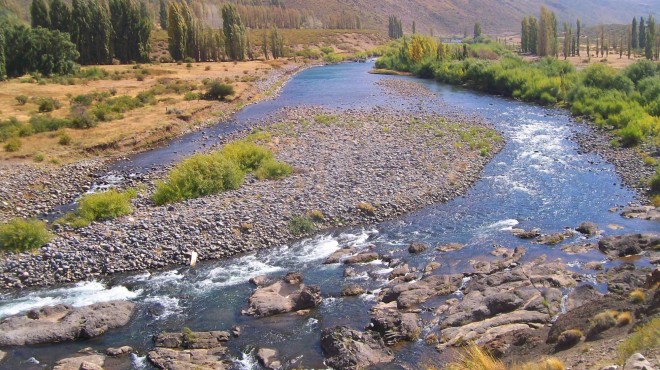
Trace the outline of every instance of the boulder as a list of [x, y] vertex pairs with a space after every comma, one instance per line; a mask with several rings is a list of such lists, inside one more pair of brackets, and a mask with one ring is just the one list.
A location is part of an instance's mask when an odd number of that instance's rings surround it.
[[354, 370], [367, 368], [371, 366], [393, 362], [394, 358], [392, 352], [386, 348], [382, 340], [377, 334], [366, 333], [354, 330], [343, 326], [338, 327], [323, 329], [321, 340], [321, 345], [327, 365], [337, 369]]
[[641, 253], [645, 250], [653, 250], [660, 247], [660, 236], [653, 234], [629, 234], [627, 235], [613, 236], [602, 238], [599, 242], [599, 250], [607, 255], [611, 258], [623, 257], [633, 255], [637, 255]]
[[365, 289], [360, 286], [356, 284], [350, 284], [345, 286], [344, 286], [341, 292], [341, 295], [345, 297], [354, 296], [358, 296], [365, 293]]
[[2, 362], [2, 361], [6, 356], [6, 352], [0, 350], [0, 362]]
[[381, 296], [381, 300], [386, 303], [397, 301], [397, 306], [401, 309], [407, 309], [424, 302], [435, 296], [441, 296], [450, 294], [458, 290], [462, 282], [463, 276], [459, 274], [453, 275], [438, 275], [428, 276], [416, 282], [398, 284], [394, 286], [383, 289]]
[[78, 370], [82, 369], [95, 370], [103, 370], [103, 366], [105, 362], [105, 356], [98, 354], [91, 354], [93, 355], [76, 356], [62, 359], [56, 362], [52, 370]]
[[599, 231], [599, 229], [597, 225], [592, 222], [582, 222], [576, 229], [576, 231], [589, 236], [596, 235]]
[[589, 303], [603, 296], [603, 294], [597, 291], [594, 286], [589, 284], [590, 285], [583, 285], [576, 288], [569, 293], [566, 303], [566, 309], [569, 311], [581, 306]]
[[569, 254], [581, 254], [589, 252], [596, 249], [597, 248], [596, 244], [590, 243], [574, 243], [576, 244], [571, 244], [565, 245], [561, 247], [562, 251], [563, 251]]
[[[284, 280], [278, 281], [268, 286], [257, 288], [248, 300], [249, 308], [242, 313], [247, 315], [261, 317], [272, 316], [278, 314], [309, 309], [317, 307], [321, 302], [320, 288], [317, 286], [307, 286], [302, 283], [302, 276], [297, 276], [294, 278], [288, 274], [286, 279], [295, 283], [290, 283]], [[294, 282], [301, 281], [298, 283]]]
[[622, 210], [621, 215], [626, 218], [634, 218], [648, 220], [660, 220], [660, 207], [648, 206], [643, 206], [639, 207], [627, 207]]
[[260, 276], [256, 276], [249, 279], [249, 283], [250, 283], [258, 287], [262, 286], [267, 285], [268, 281], [269, 280], [267, 276], [263, 275], [258, 275]]
[[356, 255], [350, 256], [346, 258], [343, 260], [344, 264], [353, 264], [368, 263], [379, 259], [380, 257], [378, 253], [374, 252], [365, 251], [360, 253]]
[[50, 343], [90, 338], [101, 335], [108, 330], [126, 325], [132, 316], [135, 308], [133, 303], [125, 301], [115, 301], [111, 302], [98, 303], [88, 306], [77, 308], [66, 305], [51, 306], [33, 310], [24, 315], [13, 316], [5, 319], [0, 323], [0, 346], [6, 346], [27, 345], [43, 343]]
[[123, 347], [115, 348], [108, 348], [106, 351], [106, 355], [115, 357], [118, 356], [124, 355], [133, 352], [133, 348], [129, 346], [121, 346]]
[[328, 257], [326, 259], [323, 264], [331, 264], [340, 263], [342, 259], [355, 253], [355, 249], [353, 248], [344, 248], [338, 250], [334, 252]]
[[230, 366], [222, 359], [225, 353], [225, 348], [184, 350], [157, 347], [150, 351], [147, 355], [148, 360], [155, 366], [161, 369], [168, 370], [224, 370]]
[[655, 368], [641, 353], [635, 353], [629, 357], [626, 361], [623, 370], [654, 370]]
[[526, 230], [518, 228], [514, 228], [510, 231], [514, 234], [513, 235], [521, 239], [532, 239], [536, 238], [540, 236], [540, 229], [534, 228], [535, 229]]
[[277, 370], [282, 368], [282, 365], [278, 358], [278, 351], [273, 349], [265, 348], [260, 348], [257, 352], [256, 357], [259, 363], [264, 367], [269, 370]]
[[416, 254], [416, 253], [420, 253], [427, 250], [428, 248], [428, 246], [426, 244], [418, 242], [415, 242], [411, 243], [408, 249], [409, 253]]
[[420, 316], [416, 313], [403, 313], [398, 310], [396, 302], [386, 303], [381, 302], [371, 309], [371, 329], [380, 333], [385, 342], [389, 346], [393, 345], [402, 340], [413, 341], [419, 337], [421, 330], [418, 323]]
[[424, 269], [424, 273], [427, 274], [428, 274], [440, 267], [441, 267], [441, 264], [437, 262], [433, 261], [432, 261], [428, 263]]
[[439, 251], [444, 253], [464, 249], [465, 245], [457, 243], [448, 243], [438, 246], [436, 249]]
[[395, 278], [404, 276], [410, 272], [410, 268], [409, 268], [408, 264], [403, 264], [405, 265], [396, 268], [390, 273], [389, 278], [390, 280], [395, 279]]
[[206, 332], [190, 332], [186, 334], [180, 333], [163, 333], [157, 334], [154, 338], [155, 346], [165, 348], [207, 349], [222, 347], [230, 338], [230, 334], [225, 331], [208, 331]]
[[302, 274], [298, 272], [290, 272], [284, 277], [284, 281], [289, 284], [302, 284], [304, 279]]

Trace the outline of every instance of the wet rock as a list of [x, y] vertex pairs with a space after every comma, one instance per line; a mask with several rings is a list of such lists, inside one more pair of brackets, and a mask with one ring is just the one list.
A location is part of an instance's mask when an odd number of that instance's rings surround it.
[[0, 346], [21, 345], [58, 342], [89, 338], [103, 334], [108, 330], [126, 325], [133, 314], [135, 307], [133, 303], [125, 301], [113, 301], [77, 308], [66, 305], [59, 305], [33, 310], [24, 315], [20, 315], [7, 318], [0, 323]]
[[160, 333], [155, 336], [154, 340], [156, 347], [173, 348], [177, 348], [183, 345], [183, 333]]
[[603, 296], [603, 294], [597, 291], [594, 286], [589, 284], [590, 285], [583, 285], [576, 288], [569, 293], [566, 303], [566, 309], [570, 311], [585, 304], [588, 304], [593, 301]]
[[[301, 283], [288, 283], [284, 280], [280, 280], [269, 286], [257, 288], [248, 300], [249, 308], [242, 313], [252, 316], [262, 317], [314, 308], [318, 306], [322, 300], [319, 286], [306, 286]], [[293, 279], [289, 277], [289, 281], [302, 281], [302, 275]]]
[[598, 226], [592, 222], [582, 222], [576, 229], [576, 231], [589, 236], [596, 235], [599, 231]]
[[409, 268], [408, 264], [403, 264], [405, 265], [396, 268], [390, 273], [389, 278], [390, 280], [395, 279], [395, 278], [404, 276], [410, 272], [410, 268]]
[[0, 350], [0, 362], [2, 362], [2, 361], [6, 356], [6, 352]]
[[425, 243], [414, 242], [412, 243], [411, 243], [408, 249], [409, 253], [413, 254], [420, 253], [427, 250], [428, 249], [428, 245], [424, 244]]
[[522, 299], [516, 295], [510, 292], [502, 292], [486, 297], [486, 306], [491, 314], [495, 315], [500, 313], [504, 313], [512, 311], [520, 307], [523, 303]]
[[386, 303], [381, 302], [371, 309], [371, 329], [380, 333], [386, 344], [390, 346], [401, 340], [413, 341], [419, 337], [421, 330], [418, 323], [419, 317], [418, 313], [403, 313], [398, 310], [396, 302]]
[[634, 218], [646, 220], [660, 220], [660, 207], [648, 206], [642, 206], [638, 207], [627, 207], [622, 210], [621, 215], [626, 218]]
[[569, 254], [581, 254], [589, 252], [593, 250], [597, 249], [597, 245], [592, 243], [577, 243], [575, 244], [571, 244], [565, 245], [561, 247], [562, 251], [563, 251]]
[[302, 284], [304, 279], [302, 274], [298, 272], [290, 272], [284, 277], [284, 281], [289, 284]]
[[370, 252], [366, 251], [346, 258], [343, 260], [344, 264], [350, 264], [348, 265], [355, 264], [368, 263], [379, 259], [380, 257], [378, 253], [374, 252]]
[[598, 279], [602, 281], [606, 281], [609, 292], [625, 295], [626, 294], [634, 289], [643, 287], [646, 281], [648, 272], [650, 272], [646, 269], [638, 269], [633, 263], [625, 263], [618, 266], [615, 266], [609, 269], [603, 274], [598, 274]]
[[463, 276], [458, 274], [454, 275], [440, 275], [428, 276], [418, 281], [410, 283], [404, 283], [398, 284], [392, 287], [385, 288], [381, 294], [381, 300], [386, 303], [397, 301], [397, 306], [401, 309], [408, 309], [426, 301], [432, 297], [437, 296], [441, 296], [451, 294], [459, 288], [461, 284]]
[[268, 282], [268, 277], [264, 275], [258, 275], [260, 276], [256, 276], [249, 279], [249, 283], [250, 283], [258, 287], [266, 285]]
[[626, 361], [624, 366], [624, 370], [653, 370], [654, 366], [640, 353], [635, 353], [629, 357]]
[[532, 239], [536, 238], [540, 236], [540, 229], [534, 228], [535, 229], [526, 230], [518, 228], [513, 228], [511, 231], [515, 236], [521, 239]]
[[282, 365], [278, 358], [278, 351], [273, 349], [265, 348], [261, 348], [256, 352], [256, 357], [258, 361], [261, 365], [267, 369], [272, 370], [277, 370], [282, 368]]
[[106, 355], [111, 356], [119, 356], [127, 354], [133, 352], [133, 348], [129, 346], [121, 346], [123, 347], [115, 348], [108, 348], [106, 351]]
[[377, 334], [371, 334], [357, 331], [343, 326], [338, 327], [323, 329], [321, 340], [321, 345], [327, 365], [333, 368], [339, 369], [354, 370], [367, 368], [371, 366], [393, 362], [394, 358], [392, 352], [386, 348], [382, 340]]
[[464, 249], [465, 245], [457, 243], [449, 243], [438, 246], [436, 249], [441, 252], [450, 252], [459, 250]]
[[233, 326], [231, 330], [232, 336], [235, 337], [240, 337], [241, 333], [241, 327], [237, 326]]
[[567, 238], [573, 236], [573, 231], [567, 230], [563, 232], [554, 233], [549, 235], [542, 235], [537, 238], [534, 242], [535, 244], [554, 245], [559, 244]]
[[660, 247], [660, 236], [653, 234], [630, 234], [626, 235], [605, 237], [599, 241], [599, 250], [612, 258], [615, 258], [639, 254], [646, 250], [652, 250]]
[[209, 370], [222, 370], [228, 368], [228, 363], [222, 359], [225, 353], [225, 348], [184, 350], [157, 347], [147, 353], [147, 359], [155, 366], [161, 369], [168, 370], [190, 369]]
[[424, 269], [424, 273], [426, 274], [430, 273], [440, 267], [441, 267], [441, 264], [437, 262], [433, 261], [431, 262], [429, 262]]
[[67, 358], [61, 359], [54, 364], [53, 370], [78, 370], [82, 369], [95, 370], [102, 370], [105, 362], [105, 356], [98, 354], [92, 355], [78, 356]]
[[215, 348], [223, 346], [229, 340], [230, 334], [225, 331], [210, 331], [206, 332], [190, 332], [186, 334], [180, 333], [161, 333], [156, 335], [154, 339], [155, 346], [159, 347], [168, 348], [207, 349]]
[[356, 284], [350, 284], [342, 288], [341, 295], [346, 297], [353, 296], [358, 296], [365, 293], [365, 289], [360, 286]]
[[602, 271], [604, 268], [604, 264], [598, 261], [591, 261], [593, 262], [589, 262], [584, 265], [585, 268], [597, 271]]
[[331, 264], [340, 263], [342, 259], [355, 253], [355, 249], [353, 248], [344, 248], [338, 250], [334, 252], [328, 257], [326, 259], [323, 264]]

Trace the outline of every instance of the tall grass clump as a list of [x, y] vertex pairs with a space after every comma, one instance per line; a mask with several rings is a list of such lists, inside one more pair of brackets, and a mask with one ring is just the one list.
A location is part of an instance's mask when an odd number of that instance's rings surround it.
[[109, 220], [121, 216], [129, 214], [132, 212], [131, 200], [136, 197], [136, 190], [130, 189], [123, 192], [112, 189], [102, 193], [85, 194], [80, 200], [77, 211], [68, 214], [56, 221], [56, 223], [68, 225], [72, 227], [77, 228], [88, 226], [92, 222]]
[[27, 220], [16, 218], [7, 223], [0, 226], [0, 250], [4, 251], [19, 252], [34, 250], [44, 245], [50, 241], [51, 237], [44, 222], [37, 220]]
[[623, 364], [632, 354], [651, 348], [657, 348], [660, 344], [660, 317], [656, 317], [644, 325], [636, 329], [635, 332], [622, 342], [617, 349], [618, 357], [618, 363]]
[[155, 191], [151, 200], [157, 205], [161, 205], [218, 193], [223, 191], [240, 188], [244, 180], [244, 172], [238, 164], [224, 156], [215, 153], [213, 154], [198, 154], [191, 157], [178, 164], [169, 174], [166, 180], [157, 182]]
[[288, 164], [283, 162], [272, 159], [270, 159], [263, 162], [257, 169], [254, 174], [257, 179], [262, 180], [266, 179], [271, 180], [279, 180], [290, 176], [293, 171], [292, 167]]
[[255, 171], [265, 162], [273, 159], [273, 153], [268, 149], [252, 142], [244, 141], [237, 141], [227, 144], [219, 151], [220, 155], [229, 160], [237, 164], [241, 170], [248, 172]]
[[446, 368], [448, 370], [507, 370], [507, 369], [503, 362], [497, 359], [487, 351], [475, 344], [471, 344], [464, 349], [464, 351], [455, 362], [448, 364]]

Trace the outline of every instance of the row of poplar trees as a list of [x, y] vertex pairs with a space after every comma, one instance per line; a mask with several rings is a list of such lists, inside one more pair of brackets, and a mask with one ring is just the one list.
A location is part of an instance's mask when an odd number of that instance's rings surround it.
[[152, 24], [145, 3], [132, 0], [108, 0], [108, 2], [92, 0], [73, 0], [70, 7], [61, 0], [51, 0], [49, 5], [45, 0], [32, 0], [30, 8], [32, 28], [40, 27], [69, 34], [80, 55], [78, 61], [82, 65], [109, 64], [114, 57], [123, 63], [147, 61], [149, 56], [149, 39], [152, 28]]
[[553, 12], [542, 6], [539, 19], [532, 16], [525, 17], [522, 22], [521, 35], [521, 52], [536, 54], [540, 56], [556, 56], [558, 52], [558, 31], [557, 18]]

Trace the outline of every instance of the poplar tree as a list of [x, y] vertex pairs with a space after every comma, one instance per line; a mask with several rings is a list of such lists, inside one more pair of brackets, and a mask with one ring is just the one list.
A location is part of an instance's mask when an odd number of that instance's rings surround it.
[[128, 63], [132, 61], [148, 61], [149, 43], [149, 39], [151, 31], [151, 22], [147, 14], [144, 13], [134, 0], [110, 0], [109, 4], [110, 8], [110, 17], [114, 32], [113, 36], [114, 56], [123, 63]]
[[569, 27], [568, 23], [564, 22], [563, 24], [564, 32], [564, 41], [563, 46], [564, 60], [566, 60], [570, 51], [570, 45], [572, 37], [571, 34], [571, 30]]
[[58, 30], [62, 32], [70, 32], [71, 15], [71, 11], [66, 3], [61, 0], [51, 0], [50, 5], [49, 18], [50, 16], [50, 28], [54, 30]]
[[32, 27], [35, 28], [37, 27], [50, 28], [50, 18], [48, 12], [48, 8], [44, 0], [32, 0], [30, 7], [31, 23]]
[[521, 50], [524, 54], [525, 53], [529, 52], [529, 37], [530, 29], [529, 21], [528, 17], [524, 17], [521, 23]]
[[554, 56], [556, 53], [556, 19], [553, 13], [544, 6], [542, 6], [538, 30], [538, 56]]
[[183, 61], [186, 51], [187, 27], [184, 19], [181, 13], [180, 5], [173, 1], [168, 7], [168, 48], [172, 58], [177, 61]]
[[474, 28], [474, 38], [476, 39], [480, 37], [482, 33], [481, 27], [480, 23], [475, 23]]
[[262, 34], [262, 51], [265, 60], [269, 60], [268, 47], [268, 36], [267, 32], [264, 31]]
[[273, 28], [271, 32], [270, 38], [271, 48], [271, 52], [273, 59], [277, 59], [284, 56], [284, 41], [282, 36], [278, 32], [277, 28]]
[[636, 50], [639, 46], [638, 26], [637, 19], [635, 16], [632, 21], [632, 33], [631, 38], [632, 48]]
[[414, 20], [412, 23], [412, 34], [416, 34], [416, 23]]
[[655, 20], [653, 16], [649, 15], [647, 23], [646, 40], [645, 51], [645, 55], [648, 60], [653, 60], [654, 56], [653, 47], [655, 42], [656, 28]]
[[628, 26], [627, 29], [627, 56], [629, 60], [631, 57], [631, 52], [633, 40], [632, 39], [632, 29], [634, 29], [634, 27]]
[[529, 20], [530, 27], [529, 30], [529, 39], [528, 37], [529, 52], [534, 54], [538, 54], [538, 35], [539, 31], [538, 22], [535, 17], [530, 17]]
[[222, 9], [223, 27], [224, 37], [225, 35], [226, 50], [228, 57], [232, 60], [245, 60], [245, 27], [242, 22], [239, 14], [235, 6], [231, 4], [225, 4]]
[[5, 40], [4, 31], [1, 26], [0, 29], [0, 81], [4, 80], [5, 79], [7, 74], [6, 69], [5, 47]]
[[166, 30], [168, 29], [168, 8], [167, 4], [165, 0], [160, 0], [159, 5], [159, 21], [161, 29]]
[[104, 4], [93, 0], [73, 0], [72, 4], [71, 21], [70, 26], [71, 40], [76, 44], [80, 57], [79, 62], [84, 65], [95, 64], [110, 64], [112, 57], [112, 50], [111, 39], [113, 31], [108, 11]]
[[575, 47], [578, 56], [580, 56], [580, 50], [581, 32], [582, 24], [580, 20], [581, 19], [577, 19], [577, 27], [576, 32], [577, 36], [576, 43], [576, 49]]
[[639, 30], [639, 40], [638, 47], [641, 48], [645, 48], [646, 46], [646, 29], [644, 19], [643, 17], [640, 17]]

